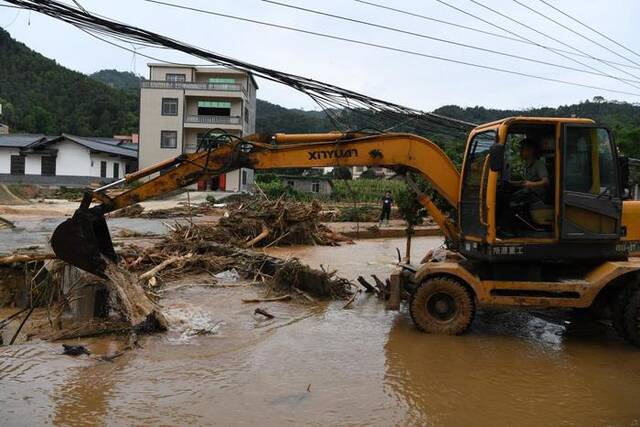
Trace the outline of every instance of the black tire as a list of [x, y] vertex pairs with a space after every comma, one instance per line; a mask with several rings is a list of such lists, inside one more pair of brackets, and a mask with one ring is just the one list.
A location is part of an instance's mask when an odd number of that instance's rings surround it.
[[426, 280], [419, 285], [412, 294], [410, 302], [410, 313], [413, 321], [417, 328], [424, 332], [437, 334], [456, 335], [462, 334], [467, 331], [473, 320], [476, 309], [474, 296], [457, 280], [447, 277], [435, 277]]
[[612, 322], [614, 328], [620, 337], [627, 341], [630, 341], [630, 335], [627, 329], [626, 314], [628, 306], [634, 293], [638, 288], [638, 284], [629, 284], [621, 289], [613, 300], [611, 308]]
[[636, 287], [632, 294], [628, 303], [626, 306], [625, 316], [625, 323], [627, 336], [627, 340], [636, 346], [640, 347], [640, 288]]

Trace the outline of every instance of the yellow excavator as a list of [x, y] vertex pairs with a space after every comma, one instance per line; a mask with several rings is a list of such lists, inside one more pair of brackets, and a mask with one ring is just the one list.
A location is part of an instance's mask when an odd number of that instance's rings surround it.
[[[481, 125], [469, 133], [461, 172], [435, 143], [413, 134], [352, 132], [341, 133], [254, 135], [244, 138], [228, 137], [204, 143], [195, 153], [185, 154], [133, 173], [120, 180], [88, 193], [73, 217], [61, 224], [53, 234], [51, 244], [58, 257], [84, 270], [101, 276], [105, 267], [103, 257], [117, 259], [104, 217], [108, 213], [193, 183], [200, 179], [240, 168], [264, 169], [351, 166], [383, 167], [422, 175], [451, 209], [441, 209], [426, 194], [419, 192], [419, 200], [442, 230], [447, 251], [419, 265], [403, 265], [391, 276], [392, 289], [409, 295], [409, 310], [417, 328], [430, 333], [461, 334], [468, 330], [479, 304], [506, 306], [562, 308], [594, 308], [610, 317], [617, 332], [627, 341], [640, 346], [640, 259], [632, 256], [640, 250], [640, 201], [632, 201], [629, 193], [628, 163], [618, 152], [610, 131], [588, 119], [513, 117]], [[517, 154], [523, 140], [536, 141], [538, 162], [542, 162], [547, 172], [545, 196], [517, 207], [512, 200], [519, 187], [517, 178], [522, 165]], [[139, 185], [120, 191], [109, 190], [133, 181], [142, 181]]]

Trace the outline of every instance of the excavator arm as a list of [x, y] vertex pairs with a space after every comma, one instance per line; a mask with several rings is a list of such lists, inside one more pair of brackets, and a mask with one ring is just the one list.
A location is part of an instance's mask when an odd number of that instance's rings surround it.
[[[411, 134], [391, 133], [372, 134], [362, 133], [327, 133], [323, 134], [277, 134], [271, 138], [254, 135], [244, 139], [236, 139], [216, 147], [209, 147], [196, 153], [181, 155], [128, 175], [124, 178], [87, 194], [73, 217], [60, 225], [53, 234], [51, 244], [57, 256], [73, 265], [98, 275], [103, 275], [104, 263], [102, 255], [115, 260], [116, 256], [104, 217], [105, 214], [166, 193], [191, 184], [204, 177], [214, 176], [243, 167], [261, 170], [288, 168], [375, 166], [390, 168], [400, 172], [412, 171], [421, 174], [448, 203], [457, 209], [460, 176], [454, 164], [438, 146], [429, 140]], [[419, 192], [419, 199], [443, 231], [448, 240], [458, 240], [458, 230], [428, 196]], [[122, 191], [110, 190], [115, 187], [136, 182], [153, 175], [155, 176], [137, 185]], [[91, 207], [92, 202], [100, 203]]]

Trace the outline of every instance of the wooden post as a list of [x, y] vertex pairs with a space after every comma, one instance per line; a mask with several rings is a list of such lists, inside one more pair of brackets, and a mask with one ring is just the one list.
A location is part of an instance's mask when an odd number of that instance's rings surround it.
[[387, 301], [387, 309], [396, 311], [400, 309], [401, 295], [401, 270], [396, 270], [390, 275], [389, 282], [389, 298]]
[[410, 264], [411, 260], [411, 241], [413, 233], [414, 233], [413, 224], [409, 223], [408, 224], [406, 230], [406, 241], [405, 256], [405, 260], [404, 260], [406, 264]]

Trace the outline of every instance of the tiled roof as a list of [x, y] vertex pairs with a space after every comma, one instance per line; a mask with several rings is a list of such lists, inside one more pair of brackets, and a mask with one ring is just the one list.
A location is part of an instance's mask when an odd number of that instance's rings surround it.
[[53, 137], [49, 136], [34, 134], [10, 134], [8, 135], [0, 135], [0, 147], [38, 149], [51, 145], [66, 139], [94, 151], [134, 158], [138, 158], [137, 145], [125, 143], [121, 140], [110, 138], [88, 137], [80, 137], [68, 134], [62, 134], [62, 136]]
[[0, 147], [20, 148], [24, 148], [30, 145], [46, 139], [45, 135], [37, 134], [8, 134], [6, 135], [0, 135]]

